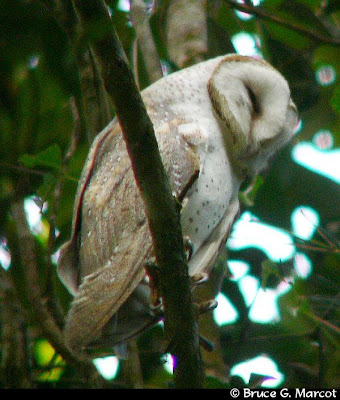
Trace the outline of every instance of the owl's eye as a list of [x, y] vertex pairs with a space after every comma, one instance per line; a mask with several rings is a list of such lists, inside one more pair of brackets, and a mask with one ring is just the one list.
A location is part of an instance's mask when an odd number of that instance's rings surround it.
[[246, 88], [248, 92], [249, 97], [252, 103], [254, 112], [257, 115], [259, 115], [261, 111], [260, 105], [256, 96], [252, 89], [248, 86], [246, 86]]

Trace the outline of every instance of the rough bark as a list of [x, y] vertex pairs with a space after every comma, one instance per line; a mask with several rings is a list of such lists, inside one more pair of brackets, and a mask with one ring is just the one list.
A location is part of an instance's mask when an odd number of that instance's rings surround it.
[[27, 344], [27, 332], [23, 309], [19, 301], [12, 281], [9, 272], [4, 270], [0, 267], [0, 300], [1, 304], [0, 311], [1, 337], [1, 354], [2, 352], [0, 371], [0, 381], [4, 388], [32, 388], [33, 386], [31, 379], [29, 346]]

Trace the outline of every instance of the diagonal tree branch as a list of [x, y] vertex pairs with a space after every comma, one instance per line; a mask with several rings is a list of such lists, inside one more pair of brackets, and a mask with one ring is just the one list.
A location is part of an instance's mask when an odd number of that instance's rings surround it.
[[102, 0], [72, 0], [83, 26], [98, 20], [108, 30], [106, 37], [92, 44], [92, 48], [95, 54], [106, 89], [113, 102], [131, 160], [136, 180], [144, 200], [151, 230], [157, 262], [160, 268], [161, 291], [165, 308], [165, 328], [167, 336], [171, 340], [177, 366], [174, 372], [175, 385], [179, 388], [202, 387], [204, 379], [195, 311], [193, 306], [180, 222], [178, 205], [173, 197], [166, 173], [163, 167], [152, 125], [134, 80], [121, 45], [113, 26], [105, 5]]
[[246, 13], [253, 14], [257, 16], [262, 19], [271, 21], [300, 33], [304, 34], [312, 39], [317, 41], [334, 45], [340, 45], [340, 39], [337, 37], [327, 36], [321, 35], [317, 32], [308, 29], [300, 25], [294, 23], [290, 21], [285, 20], [277, 16], [270, 14], [258, 7], [250, 6], [252, 5], [238, 3], [232, 0], [226, 0], [226, 4], [230, 7]]
[[[180, 68], [188, 67], [202, 61], [206, 58], [208, 50], [208, 39], [207, 24], [206, 1], [198, 0], [174, 0], [169, 3], [167, 10], [167, 44], [166, 42], [170, 57]], [[213, 313], [209, 312], [199, 316], [199, 331], [202, 336], [214, 345], [214, 351], [206, 351], [202, 352], [204, 366], [206, 375], [218, 377], [222, 381], [226, 379], [226, 368], [223, 358], [220, 340], [220, 328], [214, 320]], [[215, 298], [220, 290], [221, 283], [223, 279], [225, 271], [225, 267], [221, 263], [217, 263], [212, 270], [208, 280], [205, 284], [195, 288], [194, 299], [198, 304]], [[223, 259], [227, 258], [226, 249]]]

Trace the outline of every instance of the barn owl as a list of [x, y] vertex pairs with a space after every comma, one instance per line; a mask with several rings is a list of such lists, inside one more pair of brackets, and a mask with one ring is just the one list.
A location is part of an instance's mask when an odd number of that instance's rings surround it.
[[[188, 261], [189, 275], [208, 274], [226, 241], [239, 209], [238, 197], [240, 186], [244, 180], [255, 175], [265, 168], [273, 155], [291, 139], [297, 119], [297, 110], [291, 98], [288, 84], [278, 71], [263, 60], [232, 54], [203, 62], [160, 79], [141, 93], [153, 125], [161, 156], [174, 194], [181, 202], [181, 222], [183, 235], [190, 239], [191, 253]], [[144, 265], [154, 258], [151, 238], [143, 201], [135, 181], [130, 161], [118, 122], [115, 118], [96, 138], [91, 148], [79, 182], [74, 208], [72, 237], [61, 249], [58, 264], [58, 275], [74, 297], [65, 324], [65, 339], [75, 352], [103, 346], [115, 346], [125, 343], [159, 321], [162, 314], [162, 306], [154, 307], [150, 302], [150, 289]]]

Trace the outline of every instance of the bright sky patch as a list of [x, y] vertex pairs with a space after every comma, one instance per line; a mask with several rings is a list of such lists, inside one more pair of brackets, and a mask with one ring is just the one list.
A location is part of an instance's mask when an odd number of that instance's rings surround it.
[[114, 379], [117, 374], [119, 366], [119, 361], [117, 357], [115, 356], [107, 356], [109, 357], [98, 358], [93, 360], [93, 362], [99, 372], [105, 379], [110, 380]]
[[292, 157], [295, 162], [304, 167], [314, 172], [324, 176], [334, 181], [339, 184], [340, 182], [340, 149], [326, 150], [322, 150], [312, 143], [306, 142], [300, 142], [293, 148], [292, 153]]
[[270, 387], [274, 388], [279, 386], [284, 380], [284, 375], [279, 371], [277, 366], [275, 362], [271, 359], [265, 355], [262, 355], [238, 364], [233, 367], [230, 372], [231, 375], [236, 375], [240, 376], [244, 379], [246, 383], [249, 383], [251, 373], [268, 376], [273, 379], [269, 379], [262, 383], [261, 387]]
[[293, 257], [295, 249], [291, 236], [283, 230], [262, 223], [253, 215], [249, 212], [245, 212], [235, 224], [230, 238], [227, 243], [228, 248], [232, 250], [239, 250], [250, 247], [258, 248], [265, 252], [270, 259], [276, 262], [285, 261]]

